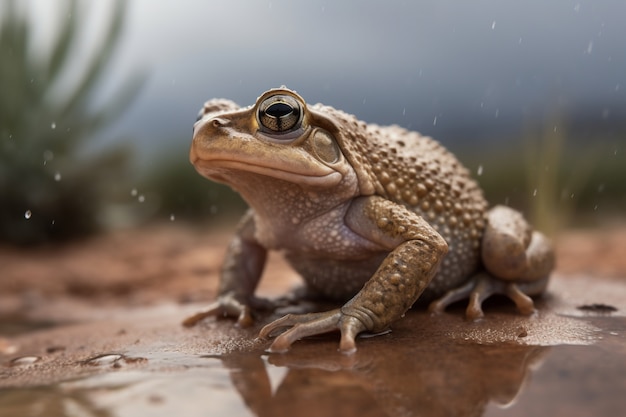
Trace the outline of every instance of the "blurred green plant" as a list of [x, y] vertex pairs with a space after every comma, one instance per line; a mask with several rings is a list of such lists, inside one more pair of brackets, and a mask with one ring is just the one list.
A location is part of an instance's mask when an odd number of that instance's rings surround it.
[[33, 50], [32, 40], [34, 24], [16, 6], [14, 1], [8, 0], [4, 4], [0, 29], [0, 241], [21, 244], [31, 244], [80, 237], [100, 229], [99, 215], [107, 200], [119, 185], [129, 165], [129, 150], [121, 145], [90, 153], [86, 149], [98, 133], [122, 113], [137, 94], [142, 84], [142, 74], [136, 74], [126, 79], [106, 103], [94, 110], [92, 99], [103, 78], [107, 65], [119, 42], [124, 22], [125, 2], [116, 0], [102, 41], [91, 49], [94, 53], [81, 71], [82, 62], [76, 62], [74, 54], [78, 42], [84, 35], [86, 19], [77, 7], [76, 1], [67, 1], [59, 17], [61, 25], [47, 54], [36, 54]]

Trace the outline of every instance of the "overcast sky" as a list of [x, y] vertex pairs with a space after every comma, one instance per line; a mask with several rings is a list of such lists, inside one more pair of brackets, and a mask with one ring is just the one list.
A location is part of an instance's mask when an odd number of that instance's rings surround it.
[[[491, 137], [520, 128], [526, 122], [550, 117], [557, 112], [582, 112], [592, 120], [626, 119], [626, 0], [576, 1], [561, 0], [492, 1], [289, 1], [129, 0], [127, 21], [122, 44], [111, 65], [102, 98], [133, 71], [145, 71], [148, 80], [138, 100], [111, 132], [132, 134], [142, 153], [154, 152], [155, 144], [187, 147], [197, 110], [207, 98], [228, 97], [243, 105], [251, 104], [264, 90], [284, 84], [299, 91], [307, 101], [333, 105], [370, 122], [399, 124], [433, 135], [443, 142], [458, 140], [460, 132]], [[113, 1], [79, 1], [89, 26], [74, 60], [77, 69], [86, 59]], [[39, 30], [39, 39], [47, 38], [63, 2], [59, 0], [27, 0]]]

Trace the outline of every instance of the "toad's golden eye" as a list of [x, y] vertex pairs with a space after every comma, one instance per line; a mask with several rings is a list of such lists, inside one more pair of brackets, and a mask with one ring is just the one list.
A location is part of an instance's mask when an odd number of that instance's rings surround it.
[[275, 133], [283, 133], [295, 130], [300, 127], [302, 112], [300, 103], [294, 98], [290, 96], [277, 94], [269, 97], [262, 102], [258, 110], [258, 119], [263, 128]]

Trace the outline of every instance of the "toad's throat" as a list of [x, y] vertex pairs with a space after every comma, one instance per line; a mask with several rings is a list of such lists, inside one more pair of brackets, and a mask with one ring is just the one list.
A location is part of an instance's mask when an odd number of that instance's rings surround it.
[[214, 159], [210, 160], [197, 160], [193, 162], [196, 170], [204, 176], [215, 180], [221, 182], [229, 183], [229, 176], [236, 176], [236, 171], [241, 171], [253, 173], [274, 178], [303, 186], [318, 187], [332, 187], [337, 185], [342, 181], [342, 176], [339, 172], [330, 170], [325, 172], [310, 173], [287, 170], [283, 168], [261, 165], [245, 161], [239, 161], [224, 159]]

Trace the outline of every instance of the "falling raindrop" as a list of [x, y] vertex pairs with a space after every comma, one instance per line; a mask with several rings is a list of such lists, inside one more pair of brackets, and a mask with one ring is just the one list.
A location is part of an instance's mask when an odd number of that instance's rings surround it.
[[60, 173], [60, 172], [57, 171], [54, 176], [55, 181], [59, 182], [60, 180], [61, 182], [62, 177]]
[[496, 26], [496, 22], [495, 20], [492, 22], [491, 29], [494, 30]]
[[434, 127], [437, 123], [437, 116], [435, 116], [433, 121], [433, 125]]
[[131, 191], [131, 196], [133, 196], [133, 197], [137, 196], [138, 192], [136, 188], [133, 188]]
[[32, 217], [32, 213], [31, 210], [27, 210], [24, 214], [25, 219], [29, 219]]
[[175, 221], [175, 215], [173, 214], [171, 214], [169, 218], [170, 218], [170, 221]]
[[56, 123], [54, 122], [51, 123], [51, 128], [52, 130], [56, 129]]
[[587, 54], [591, 54], [593, 49], [593, 41], [589, 41], [586, 51]]
[[145, 201], [145, 197], [143, 194], [138, 196], [138, 201], [139, 203], [143, 203]]
[[533, 191], [533, 197], [536, 197], [537, 195], [537, 191], [536, 187]]
[[481, 176], [483, 173], [483, 166], [481, 165], [479, 165], [477, 169], [477, 176]]
[[495, 118], [498, 118], [499, 114], [499, 108], [495, 110]]

